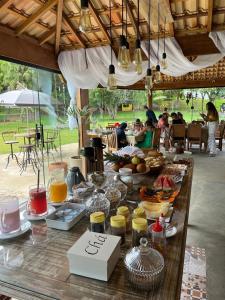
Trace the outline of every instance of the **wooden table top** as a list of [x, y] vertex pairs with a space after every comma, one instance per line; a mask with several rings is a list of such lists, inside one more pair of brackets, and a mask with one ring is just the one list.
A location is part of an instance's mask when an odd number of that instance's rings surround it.
[[15, 137], [19, 137], [32, 138], [36, 136], [36, 134], [37, 133], [33, 132], [28, 133], [30, 132], [26, 132], [22, 133], [17, 133], [16, 132]]
[[[189, 166], [187, 174], [184, 178], [180, 193], [174, 205], [173, 221], [178, 223], [178, 233], [173, 237], [167, 240], [165, 277], [161, 287], [155, 293], [136, 290], [128, 282], [123, 263], [124, 254], [130, 246], [129, 243], [132, 237], [128, 236], [126, 245], [121, 252], [121, 257], [109, 281], [104, 282], [75, 275], [69, 273], [68, 261], [66, 254], [68, 250], [87, 228], [88, 224], [87, 220], [83, 219], [68, 232], [47, 228], [45, 221], [40, 221], [32, 224], [32, 231], [19, 238], [9, 241], [0, 242], [0, 293], [23, 300], [50, 299], [70, 300], [79, 299], [101, 300], [110, 299], [118, 300], [123, 299], [136, 300], [140, 299], [163, 300], [171, 300], [180, 299], [180, 294], [185, 248], [188, 217], [192, 180], [193, 166]], [[147, 181], [152, 181], [152, 177], [147, 177]]]

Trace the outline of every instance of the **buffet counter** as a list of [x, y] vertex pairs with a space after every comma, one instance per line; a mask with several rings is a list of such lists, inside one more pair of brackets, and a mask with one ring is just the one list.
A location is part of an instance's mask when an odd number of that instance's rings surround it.
[[[193, 167], [193, 163], [191, 160], [183, 180], [180, 192], [174, 203], [174, 209], [172, 217], [172, 221], [177, 224], [177, 234], [171, 238], [167, 240], [165, 262], [165, 274], [163, 282], [159, 289], [154, 292], [147, 292], [134, 289], [127, 280], [125, 269], [123, 263], [123, 258], [130, 245], [131, 236], [128, 236], [125, 246], [121, 247], [121, 257], [113, 272], [109, 281], [105, 282], [76, 275], [70, 274], [69, 269], [67, 255], [68, 250], [82, 234], [86, 231], [89, 224], [88, 220], [84, 218], [74, 226], [71, 230], [67, 232], [48, 228], [45, 221], [32, 222], [32, 229], [23, 236], [13, 240], [0, 242], [0, 293], [19, 299], [28, 300], [44, 299], [48, 300], [53, 299], [67, 300], [82, 299], [116, 299], [134, 299], [171, 300], [180, 299], [187, 229], [192, 181]], [[137, 200], [140, 195], [134, 194], [130, 200]], [[152, 180], [152, 176], [145, 176], [146, 183]]]

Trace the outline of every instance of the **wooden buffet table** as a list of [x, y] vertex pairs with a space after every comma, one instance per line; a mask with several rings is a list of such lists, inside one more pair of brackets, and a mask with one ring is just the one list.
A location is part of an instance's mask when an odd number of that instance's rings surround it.
[[[122, 259], [129, 246], [128, 244], [121, 250], [121, 258], [108, 282], [104, 282], [75, 275], [69, 273], [68, 262], [66, 254], [67, 251], [87, 228], [88, 223], [87, 220], [83, 219], [73, 227], [70, 231], [66, 232], [47, 228], [44, 221], [40, 221], [32, 224], [32, 231], [17, 239], [5, 242], [0, 242], [0, 293], [23, 300], [50, 299], [70, 300], [81, 299], [103, 300], [108, 299], [120, 300], [125, 299], [134, 299], [171, 300], [180, 299], [185, 248], [192, 180], [193, 166], [191, 165], [188, 169], [187, 175], [185, 175], [179, 196], [175, 201], [174, 208], [173, 221], [178, 223], [178, 233], [173, 237], [168, 239], [165, 262], [166, 266], [165, 271], [165, 277], [161, 287], [155, 293], [136, 290], [128, 283]], [[146, 177], [147, 181], [152, 181], [152, 177]], [[34, 245], [38, 238], [42, 242]], [[132, 237], [128, 237], [128, 242]]]

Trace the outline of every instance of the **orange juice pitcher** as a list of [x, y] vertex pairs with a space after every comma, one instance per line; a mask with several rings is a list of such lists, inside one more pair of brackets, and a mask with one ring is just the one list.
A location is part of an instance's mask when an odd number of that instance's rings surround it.
[[49, 197], [49, 201], [54, 203], [58, 203], [63, 202], [66, 200], [67, 196], [67, 185], [65, 181], [64, 174], [64, 169], [62, 168], [58, 168], [53, 170], [52, 171], [50, 174], [50, 179], [48, 187]]

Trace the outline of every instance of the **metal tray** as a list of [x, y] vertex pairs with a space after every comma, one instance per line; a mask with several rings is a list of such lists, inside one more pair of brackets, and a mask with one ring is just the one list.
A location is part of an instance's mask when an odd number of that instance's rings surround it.
[[[73, 203], [66, 203], [66, 204], [62, 206], [49, 215], [47, 216], [46, 220], [48, 227], [49, 227], [61, 230], [70, 230], [85, 214], [85, 205], [81, 204]], [[62, 212], [64, 212], [60, 218], [60, 212], [64, 211]], [[78, 212], [75, 215], [74, 214], [73, 216], [74, 212]], [[70, 214], [69, 210], [71, 210]]]

